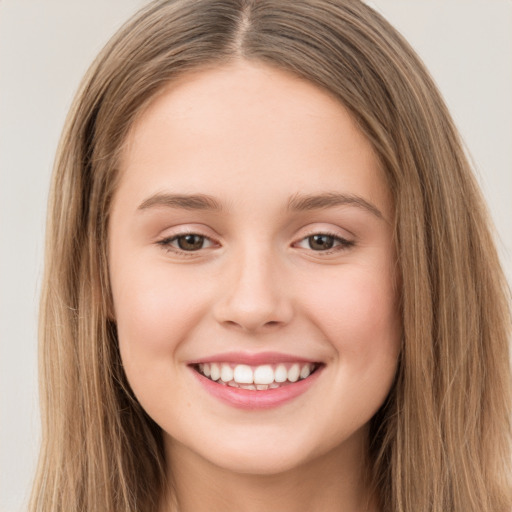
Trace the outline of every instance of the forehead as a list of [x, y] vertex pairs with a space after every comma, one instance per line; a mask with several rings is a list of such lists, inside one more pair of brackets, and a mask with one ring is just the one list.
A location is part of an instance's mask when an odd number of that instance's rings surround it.
[[341, 186], [351, 189], [365, 183], [371, 200], [387, 203], [382, 208], [389, 208], [389, 199], [382, 172], [372, 147], [356, 125], [351, 115], [334, 96], [311, 83], [287, 72], [257, 63], [238, 62], [220, 67], [188, 73], [160, 91], [133, 125], [123, 150], [121, 162], [122, 182], [130, 181], [137, 190], [162, 188], [167, 183], [190, 192], [203, 192], [206, 187], [209, 193], [221, 195], [238, 184], [245, 197], [264, 192], [270, 188], [292, 194], [318, 185], [318, 189]]

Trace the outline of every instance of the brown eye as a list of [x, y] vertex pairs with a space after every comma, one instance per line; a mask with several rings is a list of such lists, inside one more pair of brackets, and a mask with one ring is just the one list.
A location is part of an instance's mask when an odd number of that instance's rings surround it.
[[316, 233], [311, 235], [310, 235], [293, 244], [296, 247], [316, 252], [316, 253], [329, 255], [335, 252], [339, 252], [354, 246], [355, 242], [350, 240], [345, 239], [339, 236], [327, 233]]
[[324, 234], [315, 234], [307, 238], [309, 246], [312, 250], [320, 251], [331, 249], [334, 245], [336, 239], [332, 236]]
[[185, 233], [165, 238], [156, 242], [159, 246], [163, 247], [166, 251], [181, 255], [188, 253], [196, 252], [201, 253], [205, 250], [218, 247], [218, 244], [209, 237], [195, 233]]
[[202, 249], [205, 241], [205, 237], [200, 235], [192, 234], [187, 234], [176, 237], [177, 244], [179, 248], [184, 251], [196, 251]]

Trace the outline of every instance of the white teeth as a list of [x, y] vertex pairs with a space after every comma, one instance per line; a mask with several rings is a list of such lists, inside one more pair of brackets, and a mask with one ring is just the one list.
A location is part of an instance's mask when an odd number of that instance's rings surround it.
[[241, 364], [234, 366], [229, 363], [201, 363], [197, 368], [200, 373], [221, 384], [244, 389], [259, 390], [275, 389], [287, 381], [291, 383], [295, 383], [300, 379], [307, 379], [315, 368], [314, 364], [308, 363], [301, 365], [297, 363], [291, 364], [287, 370], [286, 364], [279, 364], [274, 367], [269, 364], [258, 366], [253, 368], [249, 365]]
[[303, 366], [300, 372], [300, 378], [303, 379], [307, 378], [310, 374], [311, 373], [311, 369], [309, 364], [307, 364]]
[[221, 370], [220, 377], [222, 381], [227, 382], [232, 381], [234, 376], [234, 372], [232, 368], [228, 365], [226, 364], [222, 364], [221, 366]]
[[258, 385], [258, 384], [262, 385], [267, 384], [274, 382], [274, 371], [270, 365], [262, 365], [264, 366], [259, 366], [255, 369], [254, 374], [254, 383]]
[[210, 369], [211, 375], [210, 373], [210, 378], [215, 381], [217, 381], [220, 377], [220, 370], [219, 365], [215, 364], [217, 363], [212, 363]]
[[236, 366], [234, 370], [234, 381], [240, 384], [251, 384], [254, 382], [253, 377], [253, 372], [250, 366], [241, 364]]
[[275, 382], [280, 383], [284, 382], [286, 381], [288, 377], [288, 373], [286, 368], [284, 365], [280, 364], [281, 365], [278, 365], [275, 371]]
[[300, 373], [300, 369], [298, 364], [293, 364], [288, 371], [288, 380], [291, 382], [295, 382], [299, 379]]

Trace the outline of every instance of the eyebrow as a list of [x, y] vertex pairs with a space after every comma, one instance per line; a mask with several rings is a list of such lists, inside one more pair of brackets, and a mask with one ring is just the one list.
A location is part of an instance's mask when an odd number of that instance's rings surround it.
[[[361, 208], [369, 212], [380, 219], [384, 219], [384, 217], [378, 208], [374, 205], [360, 196], [349, 194], [343, 194], [335, 192], [324, 192], [324, 193], [308, 195], [297, 193], [290, 197], [287, 207], [288, 211], [305, 211], [318, 210], [347, 205]], [[156, 207], [178, 208], [190, 210], [223, 211], [221, 203], [211, 196], [203, 194], [182, 194], [158, 193], [151, 196], [145, 200], [139, 205], [138, 210], [144, 210]]]
[[202, 194], [179, 194], [157, 193], [145, 200], [139, 205], [138, 210], [144, 210], [155, 207], [160, 207], [179, 208], [189, 210], [199, 210], [222, 211], [222, 205], [214, 198], [210, 196]]
[[333, 207], [346, 205], [359, 207], [369, 212], [380, 219], [385, 219], [380, 210], [374, 205], [360, 196], [349, 194], [343, 194], [335, 192], [326, 192], [321, 194], [305, 195], [298, 193], [293, 195], [288, 202], [288, 209], [294, 211], [304, 211], [325, 209]]

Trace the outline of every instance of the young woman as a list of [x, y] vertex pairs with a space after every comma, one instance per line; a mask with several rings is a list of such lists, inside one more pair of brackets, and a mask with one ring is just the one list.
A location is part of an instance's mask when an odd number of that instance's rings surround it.
[[490, 233], [485, 209], [446, 106], [417, 56], [393, 28], [365, 4], [352, 0], [181, 0], [152, 2], [114, 37], [89, 71], [70, 115], [56, 164], [50, 206], [46, 271], [42, 310], [43, 445], [31, 511], [214, 511], [502, 512], [511, 511], [509, 317], [506, 288]]

